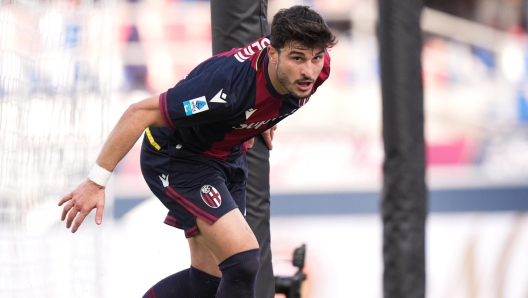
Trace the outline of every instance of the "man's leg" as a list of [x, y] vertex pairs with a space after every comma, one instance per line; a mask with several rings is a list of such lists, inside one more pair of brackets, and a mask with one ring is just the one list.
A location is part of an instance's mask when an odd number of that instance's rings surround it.
[[221, 273], [214, 258], [206, 247], [199, 243], [194, 238], [188, 239], [191, 255], [191, 267], [169, 276], [159, 282], [147, 291], [142, 298], [186, 298], [190, 297], [211, 298], [215, 298], [221, 278]]
[[247, 151], [248, 169], [249, 174], [247, 186], [246, 203], [246, 220], [256, 236], [261, 250], [260, 265], [256, 289], [258, 298], [272, 298], [275, 294], [275, 286], [270, 243], [270, 188], [269, 179], [270, 167], [269, 160], [270, 152], [261, 136], [257, 136], [255, 140], [253, 147]]
[[188, 240], [191, 256], [191, 267], [170, 276], [159, 282], [146, 292], [143, 298], [187, 298], [191, 297], [208, 298], [217, 298], [238, 297], [251, 298], [255, 297], [255, 288], [256, 278], [259, 266], [259, 259], [260, 251], [254, 235], [239, 210], [235, 209], [218, 219], [212, 226], [197, 217], [197, 223], [200, 233]]
[[[260, 250], [256, 238], [242, 215], [238, 209], [234, 209], [223, 216], [211, 225], [210, 225], [198, 217], [196, 221], [200, 233], [193, 237], [196, 241], [204, 245], [211, 253], [221, 271], [222, 276], [217, 293], [217, 298], [230, 298], [235, 297], [254, 298], [257, 274], [259, 269]], [[191, 265], [202, 270], [209, 270], [211, 265], [201, 260], [200, 256], [193, 258], [193, 251], [191, 251]]]

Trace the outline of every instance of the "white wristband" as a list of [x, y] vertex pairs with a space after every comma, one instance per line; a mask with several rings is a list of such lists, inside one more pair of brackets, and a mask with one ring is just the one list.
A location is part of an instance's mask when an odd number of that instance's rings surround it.
[[88, 176], [88, 179], [97, 184], [103, 187], [105, 187], [112, 173], [112, 172], [109, 171], [101, 167], [96, 163], [93, 167]]

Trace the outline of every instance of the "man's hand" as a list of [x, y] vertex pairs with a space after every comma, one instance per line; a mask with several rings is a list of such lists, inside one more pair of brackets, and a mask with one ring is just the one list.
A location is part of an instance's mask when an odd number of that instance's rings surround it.
[[[272, 150], [273, 147], [272, 142], [274, 136], [274, 132], [277, 128], [276, 124], [275, 126], [274, 126], [267, 130], [262, 133], [261, 134], [269, 150]], [[246, 142], [247, 144], [248, 149], [252, 148], [254, 144], [254, 137]]]
[[62, 211], [61, 220], [64, 221], [67, 217], [66, 226], [69, 229], [75, 219], [71, 232], [75, 233], [87, 215], [96, 207], [96, 212], [95, 221], [98, 225], [102, 223], [103, 212], [105, 201], [105, 192], [104, 188], [87, 179], [73, 191], [60, 200], [57, 206], [60, 206], [67, 202]]
[[277, 128], [277, 126], [276, 125], [265, 131], [261, 134], [265, 142], [270, 151], [273, 147], [272, 142], [274, 136], [274, 132]]

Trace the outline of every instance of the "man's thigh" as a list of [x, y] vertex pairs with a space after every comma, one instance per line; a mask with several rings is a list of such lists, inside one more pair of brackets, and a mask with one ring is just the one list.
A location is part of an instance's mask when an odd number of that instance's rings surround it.
[[244, 218], [241, 212], [237, 209], [232, 210], [217, 220], [214, 224], [210, 225], [198, 217], [196, 221], [200, 233], [194, 237], [195, 240], [201, 243], [209, 249], [216, 260], [218, 265], [220, 263], [229, 257], [238, 253], [253, 249], [259, 248], [258, 243], [251, 229]]

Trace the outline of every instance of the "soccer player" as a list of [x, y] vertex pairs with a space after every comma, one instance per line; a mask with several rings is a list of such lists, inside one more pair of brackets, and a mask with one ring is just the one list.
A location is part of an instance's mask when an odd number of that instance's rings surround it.
[[61, 219], [66, 221], [66, 226], [76, 232], [89, 212], [96, 208], [95, 222], [101, 224], [104, 205], [104, 187], [117, 164], [129, 151], [141, 135], [145, 134], [141, 155], [142, 173], [151, 190], [168, 209], [165, 223], [183, 230], [188, 240], [191, 256], [191, 266], [160, 281], [145, 293], [145, 298], [232, 297], [255, 297], [255, 282], [259, 266], [259, 244], [244, 218], [247, 171], [246, 155], [247, 141], [269, 129], [307, 103], [313, 93], [328, 78], [330, 70], [330, 58], [327, 50], [336, 44], [335, 37], [319, 14], [305, 6], [294, 6], [280, 11], [273, 17], [270, 38], [263, 37], [245, 47], [216, 55], [200, 64], [172, 88], [162, 94], [133, 104], [125, 111], [106, 141], [88, 178], [73, 191], [60, 200], [59, 206], [64, 204]]

